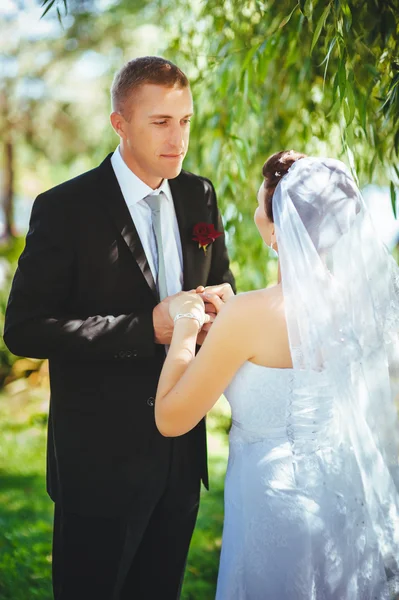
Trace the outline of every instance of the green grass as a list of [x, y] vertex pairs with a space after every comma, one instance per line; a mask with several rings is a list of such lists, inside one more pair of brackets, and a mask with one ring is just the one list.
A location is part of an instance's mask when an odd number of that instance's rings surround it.
[[[8, 386], [8, 392], [0, 396], [0, 600], [51, 600], [51, 549], [53, 506], [45, 491], [45, 446], [48, 397], [48, 390], [38, 388], [30, 389], [24, 380], [19, 380]], [[208, 417], [208, 441], [210, 457], [211, 492], [202, 491], [201, 504], [196, 528], [191, 544], [181, 600], [209, 600], [214, 597], [221, 541], [223, 517], [223, 483], [227, 454], [227, 435], [228, 419], [225, 402], [220, 402]]]

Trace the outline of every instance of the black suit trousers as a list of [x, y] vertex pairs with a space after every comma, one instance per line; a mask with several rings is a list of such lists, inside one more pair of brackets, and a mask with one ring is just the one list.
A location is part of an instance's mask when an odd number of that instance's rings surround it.
[[172, 456], [170, 472], [166, 487], [160, 497], [145, 500], [148, 508], [140, 511], [135, 510], [123, 518], [85, 516], [64, 511], [60, 503], [55, 503], [53, 549], [53, 587], [55, 600], [177, 600], [180, 596], [188, 550], [198, 511], [200, 486], [198, 477], [181, 479], [181, 471], [178, 457]]

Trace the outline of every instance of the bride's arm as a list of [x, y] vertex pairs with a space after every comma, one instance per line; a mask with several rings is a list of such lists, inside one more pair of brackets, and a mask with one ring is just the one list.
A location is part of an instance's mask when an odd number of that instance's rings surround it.
[[252, 336], [251, 312], [248, 306], [246, 295], [242, 295], [233, 298], [227, 303], [216, 319], [199, 353], [195, 357], [195, 347], [199, 326], [196, 320], [183, 318], [176, 321], [171, 344], [159, 381], [155, 405], [155, 418], [158, 429], [164, 436], [179, 436], [191, 430], [204, 416], [217, 401], [238, 369], [251, 355], [250, 343]]

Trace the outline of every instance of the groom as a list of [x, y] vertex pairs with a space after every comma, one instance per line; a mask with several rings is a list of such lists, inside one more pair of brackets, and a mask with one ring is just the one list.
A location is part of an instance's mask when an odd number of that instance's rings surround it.
[[[226, 282], [234, 284], [223, 235], [212, 235], [212, 230], [224, 233], [213, 187], [209, 180], [181, 170], [188, 143], [193, 104], [188, 79], [173, 63], [158, 57], [142, 57], [125, 64], [113, 81], [111, 123], [120, 140], [119, 147], [96, 168], [39, 195], [34, 204], [26, 242], [13, 283], [6, 315], [5, 342], [14, 354], [49, 359], [51, 392], [48, 438], [48, 491], [55, 504], [53, 551], [53, 584], [55, 600], [174, 600], [179, 597], [185, 562], [198, 508], [200, 480], [207, 486], [206, 445], [204, 421], [182, 438], [162, 438], [154, 423], [154, 401], [158, 380], [173, 327], [168, 311], [170, 297], [183, 290]], [[202, 235], [194, 242], [193, 229]]]

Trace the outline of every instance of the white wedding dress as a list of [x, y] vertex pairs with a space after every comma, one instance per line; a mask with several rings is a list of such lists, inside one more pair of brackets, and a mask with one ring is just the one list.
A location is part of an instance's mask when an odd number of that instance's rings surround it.
[[[232, 427], [230, 433], [230, 451], [225, 486], [225, 516], [221, 557], [216, 600], [376, 600], [389, 597], [386, 587], [386, 573], [365, 504], [362, 483], [351, 447], [343, 443], [340, 434], [340, 422], [331, 388], [323, 381], [324, 373], [269, 368], [246, 362], [237, 373], [225, 393], [232, 410]], [[323, 484], [323, 476], [324, 469], [328, 474]], [[313, 389], [318, 397], [312, 397]]]

